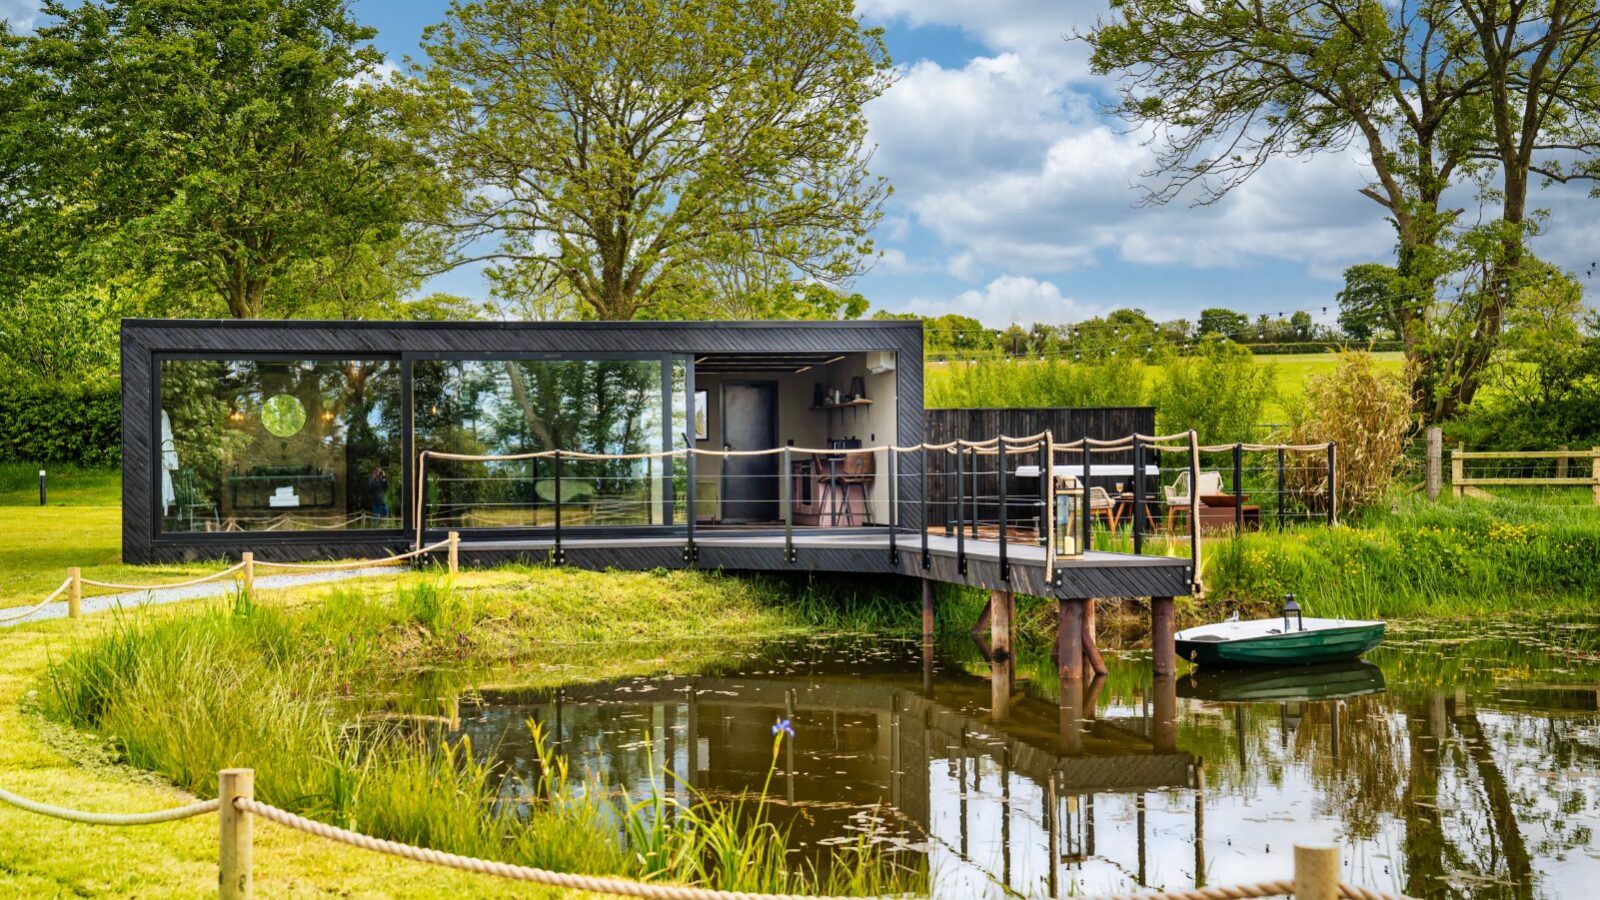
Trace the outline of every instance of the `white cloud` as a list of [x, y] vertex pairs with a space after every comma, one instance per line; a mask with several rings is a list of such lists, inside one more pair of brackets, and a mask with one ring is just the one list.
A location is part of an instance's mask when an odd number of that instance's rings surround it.
[[41, 5], [39, 0], [0, 0], [0, 19], [8, 22], [14, 32], [25, 32], [31, 29]]
[[948, 299], [913, 299], [905, 306], [909, 311], [935, 316], [953, 313], [973, 317], [990, 327], [1003, 328], [1014, 322], [1051, 321], [1074, 321], [1094, 315], [1100, 310], [1087, 307], [1074, 299], [1064, 296], [1054, 283], [1023, 276], [1007, 275], [994, 279], [981, 289], [970, 289]]

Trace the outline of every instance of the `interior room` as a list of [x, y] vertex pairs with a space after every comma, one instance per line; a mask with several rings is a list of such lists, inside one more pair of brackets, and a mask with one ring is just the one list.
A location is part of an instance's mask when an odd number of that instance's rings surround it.
[[[702, 449], [748, 451], [787, 446], [798, 448], [790, 457], [792, 520], [796, 527], [847, 528], [889, 524], [888, 455], [850, 451], [897, 444], [897, 359], [893, 351], [839, 353], [709, 354], [695, 356], [693, 366], [695, 446]], [[695, 504], [697, 524], [705, 526], [751, 526], [782, 522], [781, 454], [746, 457], [698, 457], [696, 465]]]

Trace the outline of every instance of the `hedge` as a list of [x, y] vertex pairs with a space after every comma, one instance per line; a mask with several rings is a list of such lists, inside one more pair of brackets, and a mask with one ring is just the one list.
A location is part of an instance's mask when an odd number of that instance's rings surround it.
[[121, 410], [120, 385], [113, 383], [108, 385], [82, 386], [0, 384], [0, 462], [52, 463], [69, 462], [91, 467], [114, 466], [120, 463], [120, 426]]

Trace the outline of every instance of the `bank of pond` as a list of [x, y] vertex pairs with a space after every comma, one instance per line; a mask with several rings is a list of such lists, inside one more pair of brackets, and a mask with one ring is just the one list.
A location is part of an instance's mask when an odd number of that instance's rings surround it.
[[[238, 595], [224, 603], [123, 616], [92, 642], [54, 662], [40, 688], [39, 714], [104, 737], [123, 760], [207, 797], [222, 766], [254, 767], [258, 799], [337, 825], [442, 850], [566, 871], [617, 874], [739, 890], [956, 897], [1122, 892], [1288, 877], [1294, 843], [1337, 841], [1345, 847], [1348, 882], [1419, 897], [1579, 896], [1600, 873], [1600, 621], [1579, 616], [1425, 626], [1398, 622], [1367, 660], [1290, 672], [1189, 673], [1155, 682], [1137, 644], [1109, 654], [1110, 675], [1082, 686], [1062, 686], [1045, 646], [1022, 642], [1016, 658], [994, 661], [966, 634], [948, 629], [934, 642], [880, 629], [896, 615], [888, 600], [828, 612], [816, 596], [787, 609], [773, 601], [782, 586], [681, 573], [609, 576], [531, 571], [462, 577], [465, 586], [413, 575], [397, 587], [342, 588], [292, 602]], [[952, 621], [966, 598], [946, 597]]]

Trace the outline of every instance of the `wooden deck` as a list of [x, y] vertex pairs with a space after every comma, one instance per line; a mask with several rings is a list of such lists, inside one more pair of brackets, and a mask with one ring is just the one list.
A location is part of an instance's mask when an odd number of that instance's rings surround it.
[[[752, 571], [832, 572], [912, 576], [993, 590], [1064, 599], [1111, 597], [1171, 597], [1189, 594], [1192, 568], [1188, 559], [1091, 551], [1080, 557], [1058, 558], [1053, 572], [1047, 571], [1045, 549], [1032, 542], [1008, 542], [1006, 565], [1001, 567], [999, 542], [928, 534], [926, 566], [919, 533], [902, 531], [895, 535], [896, 553], [892, 554], [888, 529], [795, 529], [791, 560], [782, 530], [699, 530], [694, 537], [695, 559], [688, 559], [688, 537], [682, 529], [663, 529], [658, 533], [623, 536], [563, 537], [560, 562], [585, 569], [645, 570], [659, 568], [695, 568]], [[554, 562], [555, 542], [548, 538], [491, 539], [474, 537], [462, 535], [459, 554], [466, 564], [488, 564], [505, 561]]]

